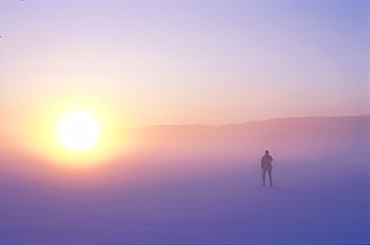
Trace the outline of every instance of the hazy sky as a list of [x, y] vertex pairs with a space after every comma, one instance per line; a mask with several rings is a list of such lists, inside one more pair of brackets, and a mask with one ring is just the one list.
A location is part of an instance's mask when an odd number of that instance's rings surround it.
[[130, 126], [142, 126], [156, 124], [217, 124], [236, 123], [280, 117], [356, 115], [369, 113], [370, 21], [370, 3], [366, 1], [204, 1], [117, 1], [75, 1], [35, 1], [27, 0], [21, 1], [1, 0], [1, 26], [0, 33], [1, 68], [1, 99], [3, 118], [19, 118], [40, 103], [53, 105], [57, 101], [88, 97], [98, 103], [104, 104], [128, 119]]

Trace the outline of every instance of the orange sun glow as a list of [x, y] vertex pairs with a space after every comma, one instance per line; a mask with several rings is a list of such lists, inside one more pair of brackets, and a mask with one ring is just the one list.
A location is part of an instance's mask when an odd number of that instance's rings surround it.
[[92, 100], [85, 100], [81, 104], [81, 100], [75, 101], [69, 99], [67, 103], [60, 102], [52, 105], [42, 106], [34, 109], [28, 126], [29, 144], [33, 149], [46, 159], [64, 168], [75, 169], [79, 169], [94, 166], [119, 153], [128, 142], [127, 129], [124, 128], [125, 120], [112, 111], [112, 106], [104, 106]]

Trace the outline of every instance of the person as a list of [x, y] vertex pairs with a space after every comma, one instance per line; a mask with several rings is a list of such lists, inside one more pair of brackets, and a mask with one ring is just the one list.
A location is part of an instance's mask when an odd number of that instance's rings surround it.
[[266, 149], [265, 154], [261, 159], [261, 168], [263, 171], [263, 175], [262, 186], [265, 186], [265, 178], [266, 172], [268, 172], [270, 184], [270, 188], [271, 187], [273, 186], [272, 173], [272, 166], [271, 161], [272, 163], [273, 159], [271, 155], [269, 155], [269, 151], [267, 150]]

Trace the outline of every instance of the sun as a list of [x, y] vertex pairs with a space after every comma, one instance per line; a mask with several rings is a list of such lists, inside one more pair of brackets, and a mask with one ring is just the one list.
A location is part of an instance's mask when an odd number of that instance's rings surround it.
[[64, 146], [69, 149], [75, 151], [80, 151], [88, 149], [96, 143], [99, 135], [99, 126], [97, 120], [90, 114], [86, 112], [76, 111], [75, 112], [71, 112], [64, 116], [58, 125], [57, 130], [59, 139]]
[[52, 165], [63, 171], [81, 171], [99, 168], [109, 163], [116, 157], [126, 153], [134, 146], [136, 141], [132, 137], [132, 132], [127, 125], [129, 124], [128, 116], [129, 111], [107, 101], [92, 96], [67, 97], [63, 96], [47, 97], [41, 100], [36, 104], [29, 108], [23, 133], [25, 146], [30, 150], [31, 154], [42, 157], [40, 162], [46, 166]]

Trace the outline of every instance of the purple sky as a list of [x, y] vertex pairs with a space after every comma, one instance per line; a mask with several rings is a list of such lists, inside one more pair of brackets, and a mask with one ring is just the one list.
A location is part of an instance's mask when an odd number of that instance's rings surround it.
[[129, 126], [142, 126], [156, 124], [215, 124], [236, 123], [280, 117], [301, 116], [329, 116], [369, 114], [369, 52], [370, 46], [369, 23], [370, 9], [368, 1], [1, 1], [1, 75], [2, 107], [5, 118], [19, 118], [41, 102], [87, 96], [110, 105], [118, 112], [129, 118]]

